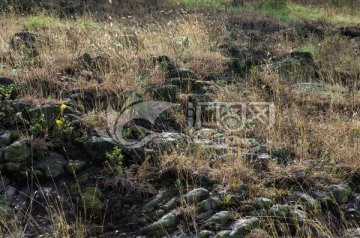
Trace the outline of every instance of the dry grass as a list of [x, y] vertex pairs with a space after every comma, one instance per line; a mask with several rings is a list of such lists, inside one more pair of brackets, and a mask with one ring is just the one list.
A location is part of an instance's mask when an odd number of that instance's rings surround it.
[[[178, 66], [189, 67], [202, 79], [210, 73], [224, 74], [226, 59], [216, 50], [216, 46], [226, 40], [225, 21], [223, 16], [209, 18], [201, 14], [193, 14], [173, 13], [168, 15], [162, 19], [149, 17], [145, 23], [136, 16], [120, 19], [97, 22], [88, 16], [77, 20], [60, 20], [55, 17], [53, 23], [43, 24], [40, 20], [24, 16], [0, 16], [0, 23], [2, 31], [0, 38], [0, 58], [10, 67], [0, 70], [2, 76], [12, 78], [20, 85], [24, 85], [20, 92], [20, 99], [35, 104], [63, 101], [68, 96], [60, 91], [85, 91], [103, 95], [120, 92], [128, 88], [142, 92], [147, 84], [163, 84], [166, 76], [162, 68], [152, 66], [152, 56], [166, 55], [173, 59]], [[265, 195], [275, 197], [282, 193], [281, 189], [263, 187], [265, 184], [283, 179], [306, 177], [315, 187], [319, 178], [330, 181], [341, 181], [347, 179], [351, 173], [358, 173], [360, 166], [360, 114], [360, 95], [357, 81], [360, 74], [360, 53], [353, 41], [336, 35], [328, 35], [321, 39], [314, 37], [292, 41], [282, 37], [269, 36], [273, 42], [267, 47], [277, 54], [289, 53], [293, 49], [310, 51], [314, 56], [316, 65], [319, 69], [320, 80], [326, 87], [327, 91], [315, 92], [292, 92], [292, 85], [300, 82], [297, 74], [289, 80], [283, 78], [279, 73], [266, 67], [255, 71], [245, 79], [238, 78], [236, 84], [220, 87], [214, 96], [215, 100], [229, 102], [248, 101], [271, 101], [275, 103], [276, 113], [276, 124], [269, 130], [259, 127], [245, 136], [255, 136], [259, 139], [267, 141], [269, 147], [288, 147], [294, 152], [294, 162], [287, 165], [271, 163], [269, 172], [259, 172], [244, 162], [242, 154], [233, 155], [223, 161], [217, 160], [209, 160], [209, 152], [199, 148], [190, 148], [185, 152], [162, 157], [160, 175], [174, 170], [180, 180], [188, 180], [193, 173], [204, 174], [220, 182], [225, 188], [230, 189], [242, 184], [251, 184], [253, 196]], [[8, 47], [11, 36], [25, 28], [39, 35], [44, 41], [40, 48], [39, 61], [30, 67], [22, 63], [19, 56]], [[62, 71], [69, 66], [74, 67], [74, 61], [84, 53], [88, 53], [93, 57], [106, 53], [111, 62], [108, 70], [98, 72], [101, 82], [94, 80], [95, 76], [84, 70], [74, 76], [74, 82], [61, 80]], [[138, 169], [138, 177], [118, 182], [137, 184], [142, 181], [152, 180], [156, 174], [154, 167], [147, 162]], [[58, 215], [53, 217], [56, 230], [63, 232], [70, 229], [60, 209], [53, 212]], [[103, 116], [101, 111], [91, 111], [84, 114], [84, 119], [92, 126], [104, 125], [99, 116]], [[52, 86], [45, 97], [39, 82], [46, 82]], [[324, 168], [330, 166], [327, 170], [312, 170], [311, 161], [315, 161]], [[254, 42], [240, 42], [250, 48]], [[69, 233], [59, 233], [59, 237], [70, 237]], [[347, 75], [345, 84], [339, 73]], [[182, 42], [186, 36], [190, 43], [185, 45]], [[320, 217], [315, 226], [320, 226], [323, 221]], [[12, 234], [17, 228], [9, 227], [8, 229]], [[179, 121], [185, 122], [184, 118], [178, 115]], [[320, 227], [324, 235], [329, 232]], [[48, 18], [40, 14], [38, 18]], [[271, 88], [271, 95], [266, 91]], [[83, 231], [84, 227], [75, 228]]]

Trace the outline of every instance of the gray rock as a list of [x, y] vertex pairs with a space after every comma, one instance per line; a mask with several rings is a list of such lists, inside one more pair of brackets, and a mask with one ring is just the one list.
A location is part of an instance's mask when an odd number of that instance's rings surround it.
[[15, 172], [19, 172], [21, 168], [21, 164], [17, 163], [10, 162], [6, 162], [4, 167], [6, 171], [14, 173]]
[[170, 231], [175, 229], [176, 225], [176, 221], [177, 219], [175, 211], [172, 211], [162, 217], [157, 221], [151, 224], [145, 228], [142, 232], [143, 234], [153, 236], [151, 235], [160, 236], [166, 234], [166, 231]]
[[298, 224], [303, 222], [306, 218], [306, 213], [304, 211], [297, 209], [291, 209], [289, 213], [289, 215], [290, 219], [289, 219], [292, 224]]
[[153, 211], [155, 208], [160, 206], [165, 199], [167, 192], [166, 190], [161, 190], [157, 195], [143, 206], [143, 211], [146, 212]]
[[85, 167], [86, 163], [86, 161], [80, 160], [74, 160], [69, 161], [66, 165], [66, 170], [71, 173], [72, 172], [77, 172], [81, 170]]
[[207, 230], [203, 230], [199, 232], [198, 237], [201, 238], [208, 238], [213, 236], [215, 234], [211, 231]]
[[170, 199], [167, 203], [162, 206], [163, 209], [168, 212], [169, 211], [175, 209], [180, 203], [180, 199], [177, 197], [172, 197], [174, 198]]
[[270, 208], [269, 213], [272, 215], [277, 217], [278, 218], [286, 218], [290, 210], [290, 209], [288, 205], [281, 205], [275, 204], [277, 205], [274, 205]]
[[231, 230], [221, 230], [223, 231], [219, 231], [216, 235], [215, 238], [229, 238], [230, 236]]
[[56, 120], [60, 117], [62, 113], [67, 114], [75, 114], [75, 111], [68, 106], [64, 109], [61, 109], [61, 105], [59, 104], [53, 104], [49, 105], [45, 105], [37, 107], [32, 108], [26, 112], [22, 113], [23, 118], [27, 119], [28, 120], [32, 123], [40, 123], [40, 121], [43, 116], [47, 126], [50, 127], [54, 126], [56, 122]]
[[9, 146], [12, 142], [12, 137], [11, 133], [6, 133], [0, 136], [0, 148], [3, 144], [3, 146]]
[[154, 214], [155, 218], [159, 218], [165, 215], [166, 211], [162, 209], [159, 209], [155, 211]]
[[38, 36], [32, 33], [23, 31], [25, 32], [21, 32], [15, 33], [13, 37], [11, 38], [10, 45], [13, 50], [20, 53], [21, 55], [25, 55], [28, 57], [34, 57], [38, 56], [37, 48]]
[[301, 202], [305, 204], [309, 209], [315, 210], [319, 210], [321, 207], [321, 206], [320, 202], [315, 199], [309, 195], [301, 192], [294, 192], [295, 197]]
[[216, 198], [209, 198], [205, 200], [204, 200], [198, 204], [198, 208], [199, 207], [201, 211], [208, 211], [215, 210], [220, 207], [221, 203], [221, 202], [220, 198], [214, 197]]
[[258, 209], [260, 210], [255, 210], [248, 213], [249, 216], [264, 217], [268, 215], [268, 210], [266, 209]]
[[192, 204], [200, 202], [207, 198], [209, 195], [209, 191], [207, 189], [203, 188], [198, 188], [191, 191], [190, 191], [186, 194], [185, 194], [183, 198], [184, 198], [187, 203], [191, 203]]
[[91, 157], [91, 159], [95, 160], [96, 161], [102, 161], [106, 159], [106, 153], [111, 152], [118, 144], [113, 139], [104, 137], [93, 136], [84, 143], [84, 147], [86, 151]]
[[4, 160], [7, 161], [15, 163], [18, 162], [22, 162], [26, 161], [26, 159], [30, 157], [31, 153], [30, 149], [27, 144], [27, 140], [24, 139], [24, 140], [17, 141], [8, 146], [4, 149]]
[[35, 165], [35, 168], [40, 169], [45, 173], [46, 177], [51, 178], [55, 178], [63, 174], [64, 172], [64, 167], [67, 162], [62, 155], [60, 155], [56, 153], [50, 153], [49, 155], [44, 157], [40, 162]]
[[167, 77], [170, 78], [181, 78], [181, 79], [185, 78], [194, 79], [198, 79], [197, 75], [191, 70], [187, 68], [179, 68], [177, 69], [176, 69], [169, 71]]
[[187, 143], [187, 139], [186, 135], [181, 133], [163, 132], [164, 133], [159, 133], [157, 137], [152, 140], [147, 146], [150, 149], [156, 153], [159, 154], [166, 152], [171, 152], [177, 149], [181, 149], [185, 147]]
[[260, 224], [260, 220], [258, 218], [252, 217], [246, 217], [248, 218], [243, 218], [236, 220], [232, 226], [232, 230], [233, 229], [229, 235], [229, 237], [239, 238], [240, 237], [244, 237], [249, 233], [250, 233], [252, 229], [259, 228]]
[[351, 187], [347, 185], [343, 184], [340, 184], [336, 185], [332, 185], [327, 188], [332, 192], [332, 193], [337, 203], [342, 204], [347, 203], [352, 193]]
[[216, 223], [220, 225], [221, 226], [225, 225], [230, 218], [231, 213], [228, 211], [222, 211], [218, 212], [208, 219], [205, 223], [207, 224]]
[[269, 209], [272, 205], [272, 200], [267, 198], [259, 197], [261, 198], [255, 198], [254, 203], [254, 207], [257, 209]]

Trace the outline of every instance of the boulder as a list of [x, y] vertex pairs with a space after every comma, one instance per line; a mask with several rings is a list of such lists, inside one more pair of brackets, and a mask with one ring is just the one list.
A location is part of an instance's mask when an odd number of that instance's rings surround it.
[[273, 216], [277, 217], [278, 218], [286, 218], [290, 210], [289, 206], [287, 205], [281, 205], [275, 204], [277, 205], [274, 205], [270, 208], [269, 213]]
[[177, 221], [177, 217], [175, 211], [172, 211], [162, 217], [157, 221], [149, 225], [145, 228], [142, 230], [142, 234], [150, 236], [154, 236], [159, 237], [166, 234], [167, 231], [171, 231], [175, 229], [177, 224], [176, 219]]
[[4, 149], [4, 160], [10, 162], [15, 163], [19, 163], [24, 162], [30, 157], [31, 153], [31, 151], [27, 144], [28, 140], [24, 139], [15, 142], [8, 146]]
[[295, 197], [302, 203], [304, 203], [307, 208], [313, 210], [318, 210], [322, 207], [321, 206], [320, 202], [309, 195], [305, 193], [299, 192], [294, 192]]
[[198, 79], [197, 75], [191, 70], [187, 68], [176, 68], [178, 69], [170, 70], [168, 73], [167, 77], [170, 78], [178, 78], [182, 79], [186, 78], [191, 79]]
[[272, 200], [267, 198], [259, 197], [261, 198], [255, 198], [254, 201], [254, 207], [257, 209], [269, 209], [272, 205]]
[[69, 161], [66, 165], [66, 169], [69, 173], [73, 172], [77, 172], [82, 170], [85, 166], [86, 165], [86, 161], [82, 160], [73, 160]]
[[22, 55], [26, 55], [28, 57], [35, 57], [39, 55], [38, 51], [37, 50], [38, 36], [33, 33], [25, 31], [21, 32], [15, 33], [10, 42], [10, 47], [15, 51]]
[[48, 178], [55, 178], [63, 174], [64, 172], [64, 167], [67, 162], [62, 155], [55, 153], [51, 153], [47, 156], [46, 156], [40, 161], [35, 165], [35, 168], [42, 170]]
[[352, 193], [352, 190], [350, 186], [348, 185], [343, 184], [339, 184], [337, 185], [332, 185], [327, 188], [332, 192], [332, 193], [337, 203], [342, 204], [347, 203]]
[[212, 227], [213, 223], [220, 224], [218, 225], [223, 226], [229, 221], [231, 213], [228, 211], [221, 211], [219, 212], [218, 212], [212, 216], [207, 220], [205, 222], [205, 226], [208, 227]]
[[117, 142], [110, 138], [96, 136], [92, 136], [84, 143], [84, 147], [86, 151], [90, 156], [92, 160], [100, 162], [106, 159], [106, 153], [113, 151], [113, 150], [118, 144]]
[[236, 238], [240, 237], [244, 237], [254, 229], [257, 228], [259, 228], [260, 224], [260, 220], [258, 218], [254, 217], [247, 217], [245, 218], [241, 218], [235, 221], [233, 225], [232, 223], [232, 230], [229, 235], [229, 237], [233, 237]]
[[207, 198], [209, 195], [209, 191], [207, 189], [203, 188], [199, 188], [192, 190], [188, 192], [188, 193], [184, 195], [183, 199], [188, 203], [192, 204], [200, 202]]

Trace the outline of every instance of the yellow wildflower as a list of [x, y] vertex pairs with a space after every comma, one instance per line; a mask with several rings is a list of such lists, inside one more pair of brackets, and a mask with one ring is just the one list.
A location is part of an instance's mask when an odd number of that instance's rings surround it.
[[57, 119], [56, 122], [57, 125], [60, 126], [63, 124], [63, 121], [59, 119]]

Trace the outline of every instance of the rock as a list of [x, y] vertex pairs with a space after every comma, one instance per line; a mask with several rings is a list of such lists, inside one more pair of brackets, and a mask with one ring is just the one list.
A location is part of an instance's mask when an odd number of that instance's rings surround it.
[[272, 200], [267, 198], [259, 197], [261, 198], [255, 198], [254, 203], [254, 207], [257, 209], [269, 209], [272, 205]]
[[[153, 211], [153, 210], [161, 205], [165, 199], [167, 195], [167, 191], [165, 190], [161, 190], [157, 195], [143, 206], [143, 211], [146, 212]], [[173, 202], [175, 202], [176, 201], [172, 201], [170, 204]], [[165, 206], [166, 208], [166, 205]]]
[[30, 157], [31, 153], [30, 149], [27, 144], [27, 140], [25, 139], [23, 139], [15, 142], [8, 146], [4, 149], [4, 160], [7, 161], [15, 163], [19, 162], [23, 162]]
[[150, 87], [147, 91], [157, 100], [172, 102], [176, 102], [177, 100], [177, 96], [179, 92], [179, 88], [175, 85], [159, 85], [161, 86]]
[[212, 223], [215, 223], [221, 225], [219, 226], [223, 226], [229, 221], [231, 213], [228, 211], [220, 211], [215, 214], [207, 220], [206, 219], [205, 226], [207, 227], [211, 227]]
[[254, 169], [259, 170], [268, 171], [269, 169], [269, 163], [271, 159], [271, 157], [269, 154], [265, 153], [258, 154], [256, 153], [248, 153], [246, 156], [246, 160], [249, 164], [253, 166]]
[[260, 220], [258, 218], [252, 217], [248, 217], [244, 218], [241, 218], [235, 221], [233, 225], [232, 226], [232, 230], [229, 235], [229, 237], [244, 237], [254, 229], [257, 228], [259, 228], [260, 224]]
[[191, 70], [186, 68], [180, 68], [173, 70], [169, 71], [167, 77], [170, 78], [191, 79], [198, 79], [197, 75]]
[[57, 118], [61, 115], [61, 111], [60, 106], [56, 105], [47, 105], [43, 107], [36, 107], [29, 110], [25, 113], [23, 113], [23, 117], [27, 119], [31, 122], [32, 125], [39, 124], [43, 125], [42, 124], [44, 119], [48, 127], [55, 125], [55, 122]]
[[200, 209], [200, 211], [205, 211], [203, 212], [215, 210], [220, 207], [221, 203], [221, 202], [220, 198], [214, 197], [216, 198], [209, 198], [205, 200], [204, 200], [198, 204], [198, 206]]
[[198, 188], [193, 190], [188, 192], [188, 193], [184, 195], [183, 199], [188, 203], [192, 204], [201, 202], [209, 196], [209, 191], [207, 189], [203, 188]]
[[105, 160], [106, 158], [106, 153], [113, 151], [113, 150], [118, 144], [117, 142], [110, 138], [96, 136], [92, 136], [84, 143], [84, 147], [86, 151], [90, 156], [92, 160], [100, 162]]
[[215, 238], [229, 238], [230, 236], [231, 230], [221, 230], [223, 231], [219, 231], [216, 235]]
[[330, 205], [335, 203], [335, 199], [333, 195], [328, 193], [329, 192], [321, 191], [316, 191], [314, 190], [309, 192], [309, 194], [317, 200], [320, 201], [321, 206], [325, 208], [329, 207]]
[[303, 60], [302, 61], [310, 63], [313, 62], [313, 57], [311, 53], [310, 52], [302, 51], [292, 51], [290, 54], [290, 56], [299, 60]]
[[73, 172], [77, 172], [81, 170], [85, 167], [86, 163], [86, 161], [80, 160], [74, 160], [69, 161], [66, 165], [66, 169], [69, 173]]
[[173, 198], [163, 205], [162, 208], [167, 212], [176, 208], [180, 203], [180, 199], [177, 197], [173, 197]]
[[6, 100], [15, 99], [16, 95], [16, 85], [15, 81], [12, 80], [7, 78], [0, 77], [0, 101], [2, 100]]
[[171, 85], [173, 85], [179, 88], [179, 90], [183, 93], [190, 93], [194, 90], [193, 89], [196, 82], [196, 80], [195, 79], [187, 78], [172, 78], [168, 80], [168, 83]]
[[100, 54], [102, 55], [98, 55], [92, 62], [92, 68], [97, 71], [103, 73], [108, 72], [110, 68], [110, 56], [106, 54]]
[[5, 198], [6, 199], [9, 201], [11, 201], [14, 197], [17, 192], [17, 189], [14, 187], [10, 185], [6, 187], [4, 192]]
[[184, 147], [187, 143], [187, 139], [186, 135], [181, 133], [163, 132], [164, 133], [159, 133], [148, 145], [147, 147], [151, 150], [159, 154], [166, 152], [171, 152], [175, 150], [184, 148]]
[[46, 177], [51, 178], [55, 178], [63, 174], [64, 172], [64, 167], [67, 162], [62, 155], [55, 153], [51, 153], [47, 156], [46, 156], [39, 162], [35, 165], [35, 168], [40, 169], [45, 173]]
[[277, 205], [274, 205], [270, 208], [269, 213], [272, 215], [277, 217], [278, 218], [286, 218], [290, 210], [290, 209], [288, 205], [281, 205], [275, 204]]
[[166, 231], [171, 231], [175, 229], [176, 225], [176, 216], [175, 211], [172, 211], [162, 217], [157, 221], [151, 224], [145, 228], [142, 232], [143, 234], [151, 236], [155, 236], [154, 235], [158, 237], [163, 235], [166, 234]]
[[18, 163], [8, 162], [6, 164], [5, 162], [5, 167], [4, 167], [6, 171], [14, 173], [17, 172], [19, 172], [21, 168], [21, 164]]
[[267, 233], [268, 232], [264, 230], [259, 228], [256, 228], [252, 230], [251, 231], [246, 237], [253, 238], [270, 238], [273, 236], [271, 236]]
[[6, 133], [0, 136], [0, 147], [3, 146], [9, 146], [12, 142], [12, 134], [10, 133]]
[[165, 215], [166, 213], [166, 211], [162, 209], [159, 209], [154, 212], [154, 216], [155, 218], [159, 218]]
[[295, 197], [301, 202], [305, 204], [307, 208], [311, 209], [312, 210], [318, 210], [322, 207], [321, 206], [320, 202], [315, 199], [309, 195], [301, 192], [294, 192]]
[[285, 147], [278, 147], [280, 148], [275, 148], [271, 149], [270, 154], [273, 159], [278, 163], [284, 164], [288, 163], [291, 159], [292, 155], [292, 153], [290, 149]]
[[360, 28], [353, 27], [353, 28], [348, 27], [344, 27], [340, 29], [340, 33], [345, 36], [349, 36], [351, 38], [360, 37]]
[[89, 53], [85, 53], [79, 57], [75, 60], [77, 67], [77, 68], [82, 69], [86, 69], [91, 70], [93, 64], [93, 60]]
[[33, 33], [28, 32], [24, 31], [25, 32], [21, 32], [15, 33], [10, 42], [10, 47], [15, 51], [22, 55], [25, 55], [29, 57], [34, 57], [38, 56], [37, 46], [38, 36]]
[[247, 74], [253, 66], [255, 66], [263, 64], [266, 62], [266, 56], [267, 55], [262, 52], [255, 51], [247, 49], [246, 47], [240, 48], [236, 46], [232, 45], [234, 46], [226, 46], [226, 50], [222, 50], [224, 55], [233, 58], [229, 61], [228, 65], [228, 69], [233, 72], [239, 74], [243, 77]]
[[305, 212], [301, 210], [297, 209], [291, 209], [289, 213], [289, 219], [290, 217], [289, 222], [290, 220], [291, 224], [296, 225], [303, 222], [307, 217]]
[[154, 57], [152, 59], [154, 64], [159, 64], [162, 69], [164, 69], [169, 72], [173, 72], [176, 71], [176, 68], [173, 62], [168, 56], [164, 55], [156, 57]]
[[298, 82], [308, 82], [314, 80], [318, 78], [318, 74], [316, 70], [315, 65], [307, 60], [303, 60], [296, 58], [286, 58], [274, 63], [269, 66], [274, 70], [275, 70], [282, 76], [283, 80], [288, 81], [297, 79]]
[[207, 230], [203, 230], [199, 232], [198, 237], [201, 238], [209, 238], [213, 236], [215, 234], [211, 231]]
[[352, 193], [351, 187], [347, 185], [341, 184], [337, 184], [339, 185], [332, 185], [327, 188], [332, 192], [332, 193], [337, 203], [342, 204], [346, 203], [348, 202], [350, 197]]

